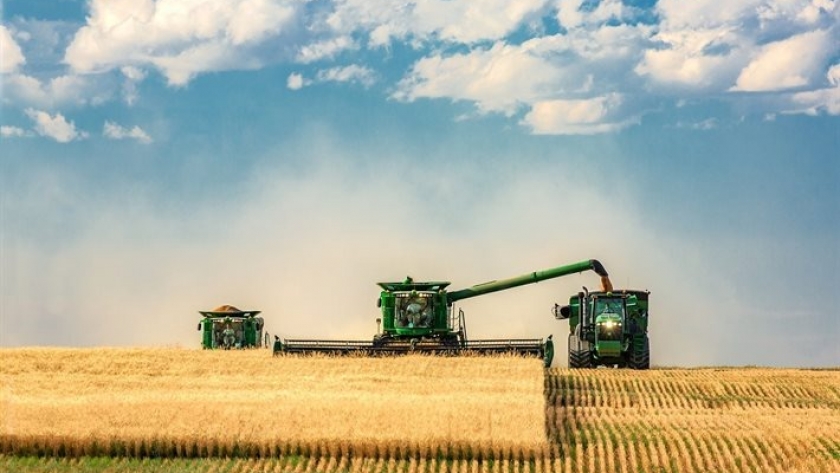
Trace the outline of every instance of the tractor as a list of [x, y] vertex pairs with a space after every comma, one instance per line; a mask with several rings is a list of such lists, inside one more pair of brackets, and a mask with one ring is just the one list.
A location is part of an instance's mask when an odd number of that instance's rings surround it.
[[571, 297], [569, 305], [561, 306], [555, 304], [554, 314], [557, 319], [569, 319], [570, 331], [568, 338], [568, 367], [573, 368], [594, 368], [600, 366], [607, 366], [645, 370], [650, 368], [650, 350], [648, 332], [648, 315], [649, 291], [627, 290], [590, 292], [584, 286], [583, 291]]

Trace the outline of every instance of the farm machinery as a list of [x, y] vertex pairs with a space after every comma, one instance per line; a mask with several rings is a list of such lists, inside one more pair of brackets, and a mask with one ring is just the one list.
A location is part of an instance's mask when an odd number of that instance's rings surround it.
[[648, 333], [647, 334], [649, 291], [628, 290], [589, 292], [584, 286], [583, 291], [571, 297], [569, 305], [563, 306], [555, 305], [555, 318], [560, 319], [568, 319], [570, 323], [570, 333], [568, 337], [568, 367], [573, 368], [593, 368], [599, 366], [616, 366], [620, 368], [649, 369], [650, 363], [650, 351]]
[[373, 355], [380, 354], [397, 354], [415, 352], [426, 353], [455, 354], [466, 352], [485, 354], [500, 353], [513, 353], [544, 358], [548, 366], [553, 356], [553, 344], [550, 336], [548, 340], [536, 339], [498, 339], [472, 340], [468, 338], [464, 310], [454, 310], [454, 303], [463, 300], [584, 271], [591, 270], [600, 276], [604, 293], [612, 292], [612, 287], [607, 272], [598, 260], [587, 260], [581, 262], [526, 274], [508, 279], [492, 281], [453, 291], [448, 291], [449, 281], [415, 281], [411, 276], [400, 282], [378, 282], [381, 291], [377, 303], [382, 315], [377, 320], [377, 332], [371, 340], [313, 340], [291, 339], [281, 340], [275, 336], [274, 353], [321, 353], [344, 354], [359, 352]]
[[202, 348], [207, 349], [228, 349], [249, 348], [267, 346], [269, 342], [267, 333], [263, 334], [264, 326], [264, 321], [262, 317], [258, 317], [261, 311], [243, 311], [231, 305], [222, 305], [211, 311], [198, 311], [204, 317], [199, 323], [197, 329], [202, 332]]

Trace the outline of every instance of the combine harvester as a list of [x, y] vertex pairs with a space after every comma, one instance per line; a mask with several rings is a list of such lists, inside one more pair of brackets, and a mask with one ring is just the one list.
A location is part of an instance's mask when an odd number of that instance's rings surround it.
[[222, 305], [211, 311], [198, 311], [204, 318], [200, 321], [197, 328], [202, 332], [202, 349], [227, 349], [254, 348], [269, 345], [269, 338], [267, 333], [263, 334], [264, 326], [264, 319], [258, 316], [262, 311], [243, 311], [231, 305]]
[[291, 339], [281, 340], [275, 336], [274, 353], [323, 353], [336, 354], [363, 353], [368, 355], [413, 353], [458, 354], [466, 352], [484, 354], [511, 353], [544, 358], [547, 367], [553, 359], [553, 344], [550, 339], [504, 339], [468, 340], [464, 312], [453, 308], [455, 302], [487, 294], [585, 271], [592, 270], [601, 277], [603, 293], [608, 293], [613, 290], [606, 271], [598, 260], [586, 260], [578, 263], [526, 274], [517, 277], [480, 284], [462, 290], [446, 291], [451, 282], [441, 281], [417, 282], [410, 277], [401, 282], [384, 282], [378, 283], [382, 290], [376, 304], [381, 310], [381, 318], [377, 319], [378, 333], [369, 341], [347, 340], [313, 340]]

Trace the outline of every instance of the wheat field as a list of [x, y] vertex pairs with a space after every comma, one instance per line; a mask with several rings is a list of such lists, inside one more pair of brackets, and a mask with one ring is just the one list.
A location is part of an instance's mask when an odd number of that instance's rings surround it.
[[271, 456], [279, 454], [348, 454], [372, 456], [449, 455], [504, 457], [513, 454], [530, 458], [544, 453], [548, 445], [544, 429], [543, 374], [538, 360], [511, 357], [483, 358], [440, 358], [417, 356], [386, 358], [272, 357], [267, 350], [217, 351], [167, 349], [24, 349], [0, 351], [0, 407], [0, 448], [58, 455], [92, 454], [190, 456]]
[[0, 471], [71, 471], [94, 472], [220, 471], [389, 473], [696, 472], [840, 472], [840, 371], [748, 368], [658, 369], [647, 371], [542, 369], [539, 360], [510, 357], [439, 358], [420, 356], [385, 358], [272, 357], [266, 351], [220, 352], [174, 349], [0, 349]]

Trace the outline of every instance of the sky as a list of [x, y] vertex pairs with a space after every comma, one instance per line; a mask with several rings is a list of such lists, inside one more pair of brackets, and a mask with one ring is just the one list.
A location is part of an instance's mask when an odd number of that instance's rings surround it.
[[[5, 0], [0, 13], [0, 346], [199, 346], [198, 311], [226, 304], [263, 312], [269, 333], [286, 337], [369, 339], [376, 329], [378, 281], [447, 280], [453, 289], [594, 258], [603, 262], [616, 287], [651, 291], [651, 362], [656, 366], [752, 365], [806, 367], [840, 366], [840, 121], [840, 2], [829, 0], [637, 0], [413, 0], [402, 2], [371, 0]], [[551, 308], [586, 287], [598, 288], [597, 276], [589, 272], [463, 301], [471, 338], [554, 336], [563, 354], [569, 323], [553, 319]]]

